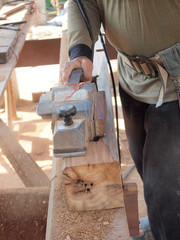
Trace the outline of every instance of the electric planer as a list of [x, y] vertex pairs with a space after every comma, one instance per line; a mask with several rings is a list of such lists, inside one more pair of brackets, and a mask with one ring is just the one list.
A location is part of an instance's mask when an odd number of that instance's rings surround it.
[[81, 156], [86, 154], [87, 145], [89, 141], [97, 141], [98, 137], [102, 137], [105, 135], [106, 123], [106, 108], [105, 91], [98, 91], [96, 83], [86, 83], [82, 82], [83, 78], [83, 74], [82, 69], [77, 69], [72, 72], [67, 85], [54, 87], [48, 92], [41, 95], [39, 102], [37, 105], [37, 114], [46, 119], [51, 117], [52, 121], [53, 145], [53, 152], [55, 157], [68, 157]]

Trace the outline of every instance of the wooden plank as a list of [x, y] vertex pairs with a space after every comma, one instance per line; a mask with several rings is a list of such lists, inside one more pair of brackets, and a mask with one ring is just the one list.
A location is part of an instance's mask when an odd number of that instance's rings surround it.
[[27, 239], [44, 239], [45, 237], [46, 223], [48, 207], [49, 191], [49, 187], [34, 187], [32, 188], [24, 188], [4, 189], [0, 189], [0, 239], [8, 240]]
[[21, 50], [23, 46], [25, 39], [27, 33], [33, 17], [33, 15], [29, 15], [29, 19], [27, 19], [27, 23], [25, 24], [20, 32], [20, 34], [16, 45], [14, 49], [13, 53], [7, 63], [1, 64], [0, 65], [0, 80], [1, 78], [0, 85], [0, 100], [2, 99], [4, 91], [5, 90], [9, 79], [14, 67], [16, 66], [17, 60], [19, 56]]
[[95, 131], [95, 135], [98, 136], [104, 136], [106, 129], [106, 112], [107, 114], [106, 101], [105, 92], [101, 91], [98, 91], [95, 96], [95, 102], [94, 115]]
[[[64, 65], [68, 60], [68, 34], [67, 30], [65, 30], [63, 31], [62, 32], [61, 44], [60, 51], [59, 60], [60, 70], [63, 69]], [[59, 85], [62, 85], [61, 79], [59, 77]]]
[[8, 159], [19, 176], [24, 184], [28, 187], [34, 187], [47, 186], [51, 183], [50, 182], [47, 176], [35, 162], [25, 151], [21, 146], [16, 140], [12, 133], [9, 129], [3, 122], [4, 121], [0, 120], [0, 149], [1, 147], [3, 153]]
[[114, 123], [114, 119], [111, 100], [111, 96], [109, 80], [109, 76], [107, 68], [107, 63], [104, 61], [101, 68], [100, 75], [97, 81], [98, 89], [101, 88], [101, 91], [105, 91], [107, 107], [106, 135], [101, 139], [97, 142], [90, 142], [87, 148], [87, 152], [85, 156], [79, 157], [68, 158], [64, 159], [64, 163], [63, 174], [65, 178], [66, 194], [68, 204], [70, 209], [79, 211], [90, 210], [103, 209], [107, 209], [119, 207], [123, 207], [123, 193], [122, 188], [121, 175], [118, 158], [117, 150], [117, 146], [115, 134]]
[[1, 15], [5, 15], [6, 16], [13, 13], [18, 11], [22, 9], [23, 8], [25, 8], [26, 4], [27, 3], [21, 3], [13, 5], [7, 4], [1, 8], [0, 13]]
[[12, 121], [17, 119], [16, 106], [14, 94], [12, 83], [13, 80], [11, 76], [9, 83], [8, 81], [7, 92], [5, 99], [5, 105], [8, 118], [8, 126], [11, 127], [12, 125]]
[[[6, 29], [0, 29], [0, 64], [5, 63], [6, 63], [11, 56], [14, 52], [14, 49], [17, 43], [19, 36], [22, 33], [17, 31]], [[26, 20], [27, 18], [28, 9], [25, 9], [13, 15], [13, 17], [9, 18], [8, 21], [12, 21], [12, 20], [16, 19], [16, 21]], [[20, 25], [20, 28], [24, 27], [22, 26], [24, 25]]]
[[109, 74], [107, 68], [107, 64], [105, 60], [102, 63], [100, 74], [97, 81], [99, 91], [105, 91], [106, 100], [107, 106], [107, 113], [106, 132], [105, 136], [97, 142], [91, 142], [88, 144], [87, 151], [86, 155], [82, 157], [78, 157], [68, 158], [64, 159], [63, 174], [65, 178], [66, 191], [67, 201], [70, 209], [79, 211], [90, 210], [119, 207], [123, 206], [122, 187], [121, 176], [118, 158], [117, 146], [115, 134], [113, 110], [112, 108], [110, 87], [109, 80]]
[[[107, 100], [111, 98], [111, 94], [109, 90], [110, 88], [107, 83], [103, 80], [107, 75], [107, 68], [103, 67], [100, 75], [97, 82], [99, 91], [100, 90], [104, 90], [105, 88], [107, 103], [107, 110], [108, 114], [107, 115], [106, 134], [108, 137], [103, 138], [104, 143], [108, 146], [112, 154], [114, 159], [118, 160], [117, 145], [115, 134], [114, 125], [110, 123], [112, 122], [111, 120], [113, 115], [112, 111], [112, 105], [110, 101]], [[124, 196], [125, 206], [127, 218], [129, 229], [131, 236], [136, 236], [139, 231], [138, 207], [137, 200], [137, 191], [136, 184], [132, 183], [128, 183], [130, 184], [123, 184]], [[104, 58], [102, 61], [102, 66], [106, 65], [106, 61]]]
[[9, 59], [16, 44], [18, 39], [17, 35], [18, 35], [17, 31], [11, 30], [6, 30], [0, 29], [0, 64], [7, 62], [8, 58]]
[[139, 221], [138, 204], [138, 197], [137, 184], [135, 183], [124, 183], [124, 200], [126, 212], [128, 224], [130, 235], [131, 236], [139, 236]]
[[[37, 217], [41, 215], [39, 214], [43, 214], [43, 215], [47, 214], [48, 207], [49, 193], [50, 188], [48, 187], [25, 187], [27, 188], [0, 189], [0, 218], [0, 222], [2, 222], [1, 220], [5, 220], [9, 222], [14, 221], [22, 221], [23, 217], [27, 218], [31, 216], [35, 216]], [[22, 211], [23, 208], [23, 213]]]
[[0, 13], [0, 20], [5, 20], [6, 18], [6, 16], [5, 15], [1, 15]]
[[111, 92], [110, 82], [109, 78], [109, 74], [107, 66], [107, 62], [105, 58], [105, 56], [102, 60], [100, 73], [98, 78], [97, 79], [98, 90], [101, 91], [105, 91], [106, 101], [107, 112], [106, 125], [106, 132], [105, 137], [102, 138], [103, 141], [105, 145], [107, 145], [112, 155], [113, 161], [118, 162], [119, 162], [119, 157], [117, 147], [117, 143], [115, 131], [114, 120], [113, 108], [111, 100], [112, 99]]

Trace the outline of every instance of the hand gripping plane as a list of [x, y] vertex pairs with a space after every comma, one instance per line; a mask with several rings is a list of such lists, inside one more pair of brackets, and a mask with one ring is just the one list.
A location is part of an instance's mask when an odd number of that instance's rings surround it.
[[98, 91], [96, 83], [86, 83], [82, 82], [83, 74], [82, 69], [77, 69], [72, 72], [67, 85], [54, 87], [48, 92], [41, 95], [39, 102], [37, 105], [37, 114], [46, 119], [48, 118], [52, 118], [53, 147], [53, 152], [55, 157], [67, 157], [80, 156], [85, 155], [87, 147], [89, 141], [97, 141], [98, 137], [102, 137], [105, 135], [106, 123], [106, 108], [105, 91]]

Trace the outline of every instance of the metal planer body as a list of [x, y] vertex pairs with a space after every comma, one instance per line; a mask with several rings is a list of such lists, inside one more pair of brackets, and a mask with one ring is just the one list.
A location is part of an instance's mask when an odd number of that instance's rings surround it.
[[73, 71], [68, 82], [71, 85], [59, 86], [55, 87], [49, 92], [42, 94], [39, 101], [37, 105], [37, 114], [44, 118], [52, 118], [53, 146], [53, 152], [55, 157], [67, 157], [80, 156], [85, 155], [88, 142], [100, 137], [104, 136], [105, 132], [106, 122], [106, 111], [105, 92], [98, 92], [95, 83], [83, 83], [80, 88], [75, 90], [81, 80], [82, 76], [82, 69], [78, 69]]

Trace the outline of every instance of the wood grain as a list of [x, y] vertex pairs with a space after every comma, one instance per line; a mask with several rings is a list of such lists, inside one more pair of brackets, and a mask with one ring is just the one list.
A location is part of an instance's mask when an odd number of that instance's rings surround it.
[[50, 182], [47, 176], [46, 175], [36, 163], [25, 151], [21, 146], [16, 140], [12, 133], [9, 129], [3, 122], [0, 118], [0, 149], [1, 147], [3, 153], [8, 159], [26, 187], [32, 187], [49, 186]]
[[85, 165], [80, 167], [79, 166], [73, 167], [66, 169], [63, 173], [65, 176], [66, 195], [68, 204], [71, 210], [81, 211], [88, 210], [109, 209], [119, 207], [123, 207], [123, 203], [122, 188], [120, 174], [119, 169], [117, 163], [108, 163], [104, 164]]
[[19, 10], [20, 10], [26, 6], [26, 4], [24, 3], [20, 3], [16, 5], [6, 5], [2, 7], [0, 11], [0, 15], [2, 15], [6, 16], [13, 13], [18, 11]]
[[0, 63], [6, 63], [7, 61], [10, 57], [16, 44], [18, 39], [18, 35], [17, 31], [11, 30], [6, 30], [0, 29], [0, 59]]
[[1, 15], [0, 13], [0, 20], [5, 20], [6, 19], [6, 15]]
[[[31, 25], [31, 20], [33, 19], [33, 15], [28, 15], [27, 10], [21, 10], [18, 14], [19, 17], [23, 15], [24, 16], [25, 11], [27, 15], [25, 15], [27, 22], [25, 25], [23, 24], [21, 32], [20, 30], [20, 35], [18, 36], [18, 40], [15, 46], [13, 53], [9, 59], [7, 63], [1, 64], [0, 65], [0, 75], [2, 75], [4, 76], [4, 80], [2, 81], [0, 81], [0, 100], [2, 99], [3, 95], [8, 83], [11, 73], [16, 65], [19, 55], [24, 43], [26, 35], [29, 29], [30, 23]], [[18, 18], [18, 20], [19, 22], [21, 18]], [[0, 37], [1, 35], [1, 29], [0, 31]], [[16, 13], [15, 15], [17, 16]], [[21, 15], [20, 13], [21, 11]]]
[[126, 212], [128, 224], [130, 235], [131, 236], [139, 236], [139, 222], [138, 205], [138, 195], [137, 184], [135, 183], [124, 183], [124, 200]]
[[[5, 63], [7, 62], [12, 55], [13, 54], [15, 54], [14, 50], [19, 38], [21, 34], [21, 32], [8, 29], [0, 29], [0, 64]], [[27, 18], [28, 13], [28, 9], [24, 9], [14, 14], [4, 21], [1, 21], [1, 24], [15, 21], [19, 21], [26, 20]], [[19, 26], [21, 30], [24, 26], [24, 24], [23, 24]]]
[[12, 86], [13, 82], [12, 82], [13, 80], [11, 75], [9, 82], [8, 81], [7, 92], [5, 99], [5, 102], [6, 110], [8, 117], [8, 125], [11, 129], [12, 123], [12, 121], [17, 119], [16, 106], [16, 104], [14, 95], [13, 84]]
[[103, 91], [98, 91], [95, 96], [95, 102], [94, 115], [95, 131], [95, 135], [103, 137], [106, 131], [106, 113], [107, 115], [106, 101], [105, 92]]

